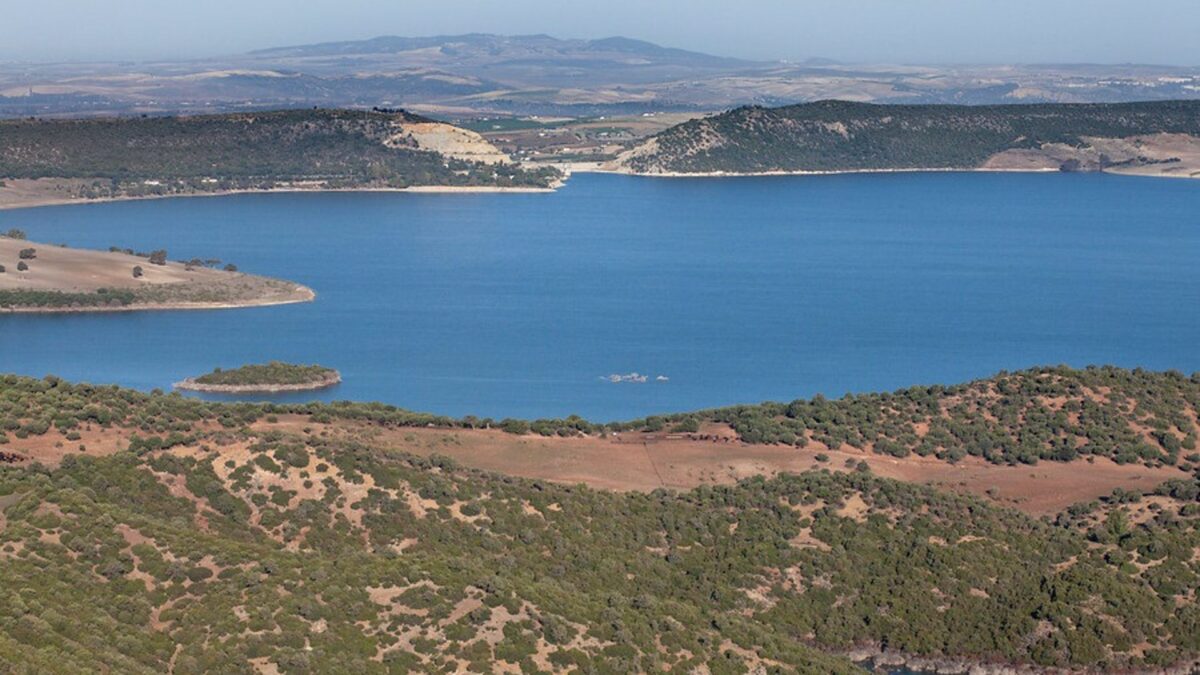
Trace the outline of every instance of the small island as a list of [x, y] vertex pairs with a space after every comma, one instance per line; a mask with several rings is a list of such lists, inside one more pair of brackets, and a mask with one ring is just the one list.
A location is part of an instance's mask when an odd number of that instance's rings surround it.
[[265, 364], [253, 364], [230, 370], [216, 369], [210, 373], [194, 378], [189, 378], [174, 385], [176, 389], [213, 393], [275, 393], [316, 390], [333, 386], [341, 382], [341, 377], [338, 371], [318, 365], [300, 365], [274, 361]]

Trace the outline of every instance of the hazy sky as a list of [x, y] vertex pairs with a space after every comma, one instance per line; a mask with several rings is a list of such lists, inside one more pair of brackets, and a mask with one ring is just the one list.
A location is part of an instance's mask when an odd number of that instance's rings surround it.
[[950, 62], [1135, 62], [1200, 66], [1200, 0], [445, 0], [33, 0], [1, 0], [0, 5], [0, 60], [24, 61], [186, 58], [234, 53], [264, 47], [366, 38], [386, 34], [411, 36], [471, 32], [536, 33], [585, 38], [621, 35], [719, 54], [764, 59], [799, 59], [820, 56], [852, 61], [945, 63]]

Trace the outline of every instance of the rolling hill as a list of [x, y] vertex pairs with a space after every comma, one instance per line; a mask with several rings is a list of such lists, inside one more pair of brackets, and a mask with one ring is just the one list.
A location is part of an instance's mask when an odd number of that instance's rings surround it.
[[[618, 491], [482, 471], [444, 455], [493, 434], [512, 438], [514, 463], [538, 435], [564, 445], [585, 438], [577, 420], [528, 425], [439, 418], [372, 404], [296, 405], [225, 404], [47, 379], [0, 376], [0, 603], [0, 660], [43, 672], [355, 671], [368, 673], [511, 669], [565, 672], [857, 672], [847, 654], [922, 667], [987, 664], [995, 668], [1065, 668], [1090, 672], [1162, 672], [1194, 663], [1200, 651], [1196, 550], [1200, 545], [1200, 485], [1186, 473], [1149, 489], [1120, 489], [1039, 519], [974, 497], [877, 477], [864, 462], [833, 465], [817, 454], [810, 470], [688, 490]], [[1064, 425], [1077, 418], [1097, 444], [1116, 430], [1150, 428], [1193, 448], [1173, 461], [1195, 469], [1196, 376], [1111, 369], [1046, 369], [1013, 374], [958, 387], [928, 388], [855, 401], [851, 410], [797, 401], [796, 419], [827, 420], [869, 435], [881, 414], [906, 417], [903, 398], [995, 424], [1023, 438], [1022, 424], [1048, 425], [1028, 405], [1059, 407]], [[971, 392], [995, 392], [999, 407], [976, 407]], [[1087, 475], [1093, 465], [1077, 458], [1072, 472]], [[1099, 408], [1070, 403], [1102, 398]]]
[[685, 122], [656, 135], [623, 155], [618, 165], [631, 172], [649, 174], [749, 173], [943, 169], [1102, 170], [1189, 176], [1200, 173], [1200, 101], [1181, 101], [1111, 104], [1048, 104], [992, 106], [878, 105], [838, 101], [823, 101], [779, 108], [744, 107], [714, 116]]
[[145, 196], [279, 188], [403, 188], [417, 186], [502, 187], [547, 188], [557, 175], [552, 170], [528, 171], [512, 163], [492, 145], [473, 132], [401, 111], [359, 111], [318, 109], [194, 116], [50, 120], [28, 119], [0, 121], [0, 180], [68, 180], [74, 197]]
[[868, 102], [978, 104], [1050, 102], [1106, 102], [1200, 98], [1200, 70], [1195, 68], [1128, 64], [1095, 65], [1055, 64], [953, 66], [839, 63], [817, 58], [795, 61], [753, 61], [661, 46], [632, 38], [560, 39], [544, 35], [467, 34], [424, 37], [383, 36], [370, 39], [287, 46], [192, 60], [137, 63], [0, 64], [0, 116], [226, 112], [294, 107], [403, 107], [450, 118], [507, 115], [591, 117], [659, 112], [709, 112], [748, 104], [774, 106], [833, 98]]

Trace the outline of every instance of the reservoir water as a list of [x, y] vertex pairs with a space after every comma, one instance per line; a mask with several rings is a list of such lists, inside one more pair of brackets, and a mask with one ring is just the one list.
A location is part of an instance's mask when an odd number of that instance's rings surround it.
[[[577, 413], [599, 422], [743, 402], [890, 389], [916, 384], [952, 383], [1040, 364], [1108, 364], [1200, 371], [1200, 182], [1096, 175], [936, 173], [678, 180], [579, 174], [555, 194], [272, 194], [65, 206], [0, 213], [0, 229], [21, 228], [35, 241], [85, 247], [168, 248], [172, 259], [219, 258], [250, 272], [296, 280], [319, 293], [314, 303], [240, 310], [0, 317], [0, 371], [153, 389], [208, 370], [273, 359], [326, 365], [341, 370], [345, 383], [325, 392], [283, 398], [372, 400], [449, 415], [544, 417]], [[638, 372], [648, 381], [612, 383], [601, 378]]]

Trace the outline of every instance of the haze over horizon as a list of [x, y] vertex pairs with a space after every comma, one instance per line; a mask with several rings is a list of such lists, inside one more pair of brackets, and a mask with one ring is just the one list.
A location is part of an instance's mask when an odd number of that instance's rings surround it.
[[469, 33], [548, 34], [562, 38], [594, 39], [618, 35], [696, 51], [755, 60], [800, 60], [817, 56], [852, 62], [923, 63], [1131, 63], [1200, 66], [1200, 44], [1193, 37], [1200, 20], [1200, 5], [1190, 0], [1151, 0], [1136, 5], [1119, 0], [1014, 0], [1003, 4], [982, 0], [860, 0], [851, 4], [824, 0], [759, 0], [734, 6], [718, 0], [667, 0], [648, 7], [634, 0], [612, 0], [599, 7], [542, 0], [469, 0], [443, 5], [422, 5], [418, 16], [410, 3], [389, 3], [378, 0], [316, 0], [300, 6], [284, 0], [216, 0], [200, 5], [166, 4], [149, 0], [127, 0], [117, 5], [73, 0], [46, 0], [11, 13], [0, 26], [0, 61], [21, 62], [186, 59], [240, 53], [262, 48], [371, 38], [381, 35], [425, 36]]

